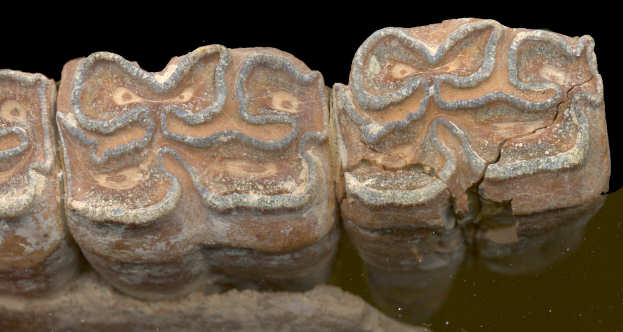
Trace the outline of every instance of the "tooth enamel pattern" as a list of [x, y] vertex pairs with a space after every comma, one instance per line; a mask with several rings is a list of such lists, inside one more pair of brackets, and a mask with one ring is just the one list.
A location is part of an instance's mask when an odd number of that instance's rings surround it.
[[56, 159], [56, 151], [53, 128], [49, 125], [53, 116], [56, 93], [54, 82], [39, 74], [30, 74], [8, 70], [0, 70], [0, 292], [18, 295], [42, 295], [58, 289], [74, 278], [78, 272], [78, 250], [70, 236], [61, 209], [61, 197], [60, 178], [62, 174]]
[[[227, 296], [212, 294], [232, 287], [292, 291], [308, 290], [328, 279], [340, 234], [335, 211], [339, 205], [345, 231], [363, 259], [365, 278], [376, 305], [426, 320], [444, 300], [453, 278], [466, 255], [473, 253], [491, 270], [510, 275], [538, 272], [580, 243], [584, 226], [602, 205], [611, 172], [602, 79], [598, 71], [592, 37], [569, 37], [547, 31], [508, 28], [492, 20], [465, 18], [417, 28], [384, 28], [372, 34], [355, 53], [348, 83], [325, 87], [322, 75], [289, 54], [272, 48], [229, 49], [220, 45], [204, 46], [173, 60], [159, 73], [149, 73], [119, 55], [101, 51], [65, 64], [58, 94], [54, 82], [41, 75], [0, 69], [0, 327], [17, 323], [75, 326], [75, 312], [86, 312], [92, 326], [109, 330], [113, 325], [151, 330], [167, 324], [160, 314], [177, 317], [173, 326], [193, 319], [195, 330], [224, 322], [216, 305], [215, 318], [203, 312], [207, 302], [231, 301], [225, 316], [243, 320], [234, 308], [251, 294], [253, 304], [264, 305], [259, 299], [275, 299], [281, 318], [292, 320], [291, 305], [308, 307], [307, 295], [331, 291], [324, 287], [299, 295], [231, 291]], [[373, 326], [377, 315], [370, 320], [349, 316], [353, 326]], [[268, 310], [255, 318], [263, 327], [274, 325]], [[112, 326], [100, 312], [119, 313], [119, 318]], [[416, 307], [421, 297], [434, 300], [429, 308]], [[325, 323], [303, 323], [312, 330]], [[331, 311], [326, 318], [335, 324]]]
[[[458, 19], [418, 28], [386, 28], [373, 33], [355, 53], [348, 85], [337, 84], [333, 87], [334, 151], [343, 176], [337, 191], [345, 227], [367, 263], [378, 266], [380, 256], [392, 256], [391, 252], [378, 253], [377, 243], [383, 242], [396, 250], [393, 269], [421, 268], [427, 256], [444, 255], [453, 250], [462, 251], [463, 245], [425, 247], [424, 241], [407, 241], [400, 238], [422, 238], [421, 233], [433, 230], [442, 238], [459, 227], [477, 225], [485, 218], [493, 217], [482, 209], [483, 203], [494, 205], [517, 220], [536, 220], [539, 214], [555, 210], [592, 205], [608, 188], [610, 162], [603, 101], [603, 83], [597, 70], [593, 39], [588, 36], [572, 38], [546, 31], [507, 28], [492, 20]], [[411, 248], [417, 259], [405, 259], [405, 246]]]
[[327, 278], [339, 235], [335, 225], [335, 206], [327, 140], [329, 112], [324, 83], [319, 72], [312, 71], [291, 55], [271, 48], [233, 49], [213, 45], [200, 48], [182, 57], [174, 58], [161, 73], [148, 73], [118, 55], [102, 52], [69, 62], [64, 69], [60, 87], [57, 117], [65, 162], [67, 211], [69, 227], [90, 264], [114, 286], [128, 294], [147, 299], [178, 297], [202, 286], [215, 290], [225, 285], [252, 287], [261, 282], [277, 289], [307, 290]]

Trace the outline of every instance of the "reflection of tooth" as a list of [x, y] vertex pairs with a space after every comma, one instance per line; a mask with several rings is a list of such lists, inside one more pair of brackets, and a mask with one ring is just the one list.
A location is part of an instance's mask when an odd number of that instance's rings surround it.
[[551, 66], [547, 65], [542, 67], [539, 73], [546, 79], [549, 81], [553, 81], [559, 85], [563, 86], [567, 85], [568, 80], [565, 72], [560, 70], [561, 69]]
[[498, 219], [499, 223], [495, 223], [483, 228], [477, 232], [476, 237], [479, 259], [490, 269], [498, 273], [513, 275], [531, 274], [538, 273], [568, 254], [580, 244], [584, 235], [584, 228], [591, 218], [601, 207], [605, 200], [605, 195], [587, 203], [573, 207], [548, 211], [522, 216], [506, 216], [505, 219], [512, 219], [510, 226], [502, 224], [506, 220]]
[[160, 83], [163, 83], [169, 79], [170, 77], [174, 72], [177, 67], [177, 64], [169, 64], [171, 65], [167, 65], [164, 71], [156, 73], [154, 73], [154, 79]]

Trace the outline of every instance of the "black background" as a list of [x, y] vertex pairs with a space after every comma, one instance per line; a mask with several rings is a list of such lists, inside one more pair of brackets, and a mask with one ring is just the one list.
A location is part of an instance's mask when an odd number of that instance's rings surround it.
[[619, 58], [618, 47], [620, 36], [617, 19], [611, 19], [607, 14], [615, 11], [602, 7], [592, 7], [588, 4], [545, 8], [541, 5], [515, 1], [497, 2], [493, 7], [474, 7], [472, 3], [464, 3], [465, 9], [448, 2], [428, 3], [438, 7], [431, 9], [419, 2], [405, 3], [378, 1], [346, 5], [336, 2], [325, 4], [317, 2], [262, 3], [256, 6], [233, 2], [226, 8], [217, 7], [215, 2], [207, 3], [169, 2], [165, 5], [145, 7], [138, 11], [129, 11], [129, 3], [95, 2], [67, 8], [41, 8], [33, 3], [20, 10], [4, 10], [0, 24], [1, 34], [0, 67], [30, 72], [38, 72], [59, 81], [63, 64], [73, 58], [86, 56], [95, 51], [110, 51], [137, 62], [147, 71], [161, 71], [171, 57], [185, 54], [200, 46], [217, 43], [231, 48], [261, 46], [271, 46], [291, 53], [306, 63], [310, 68], [321, 72], [328, 87], [337, 82], [347, 83], [352, 58], [359, 45], [373, 32], [386, 26], [411, 27], [441, 22], [445, 19], [464, 17], [492, 18], [507, 26], [549, 30], [571, 36], [591, 35], [595, 39], [598, 68], [603, 78], [609, 139], [612, 158], [611, 192], [623, 187], [623, 166], [616, 146], [623, 137], [619, 129], [617, 115], [620, 108], [620, 85], [615, 76], [615, 59]]

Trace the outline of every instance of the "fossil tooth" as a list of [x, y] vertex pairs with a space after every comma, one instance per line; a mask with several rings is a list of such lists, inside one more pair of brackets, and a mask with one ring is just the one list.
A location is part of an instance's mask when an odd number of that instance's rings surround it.
[[54, 82], [39, 74], [31, 74], [9, 70], [0, 70], [0, 292], [18, 295], [40, 295], [58, 289], [76, 276], [78, 272], [78, 250], [73, 241], [66, 226], [60, 200], [61, 188], [61, 169], [57, 163], [56, 146], [51, 119], [53, 118], [56, 93]]
[[[583, 206], [595, 201], [608, 187], [610, 163], [604, 113], [602, 79], [597, 71], [593, 39], [588, 36], [572, 38], [546, 31], [507, 28], [492, 20], [458, 19], [418, 28], [386, 28], [373, 33], [355, 53], [348, 85], [336, 84], [333, 88], [332, 106], [338, 171], [344, 177], [338, 180], [338, 198], [346, 228], [367, 264], [388, 268], [423, 268], [416, 255], [449, 253], [446, 245], [437, 250], [422, 250], [418, 234], [433, 231], [443, 237], [462, 227], [470, 229], [469, 236], [482, 234], [471, 229], [493, 230], [492, 225], [480, 225], [484, 218], [493, 223], [533, 222], [555, 210]], [[416, 256], [408, 254], [407, 246], [415, 247]]]
[[335, 208], [327, 142], [328, 102], [322, 77], [289, 54], [269, 48], [231, 50], [219, 45], [210, 45], [173, 59], [161, 73], [150, 73], [115, 54], [102, 52], [72, 61], [65, 66], [60, 88], [58, 122], [62, 138], [67, 178], [67, 213], [71, 230], [86, 257], [95, 269], [116, 287], [129, 294], [150, 299], [179, 296], [202, 285], [241, 284], [248, 286], [261, 282], [279, 289], [307, 289], [326, 278], [336, 246]]

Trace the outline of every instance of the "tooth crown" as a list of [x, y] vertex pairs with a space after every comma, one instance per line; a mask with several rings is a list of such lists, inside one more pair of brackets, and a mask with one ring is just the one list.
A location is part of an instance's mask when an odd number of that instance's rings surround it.
[[[124, 264], [132, 264], [160, 266], [156, 273], [175, 284], [175, 274], [186, 275], [187, 280], [199, 280], [219, 254], [210, 248], [230, 248], [234, 250], [252, 250], [271, 255], [285, 255], [333, 238], [329, 234], [334, 228], [334, 208], [326, 132], [328, 125], [328, 103], [321, 76], [287, 53], [267, 48], [229, 50], [219, 44], [200, 48], [182, 57], [172, 59], [163, 72], [148, 73], [118, 55], [101, 52], [71, 62], [64, 68], [59, 95], [58, 119], [66, 170], [67, 205], [70, 228], [91, 263], [109, 276], [124, 274]], [[150, 277], [131, 274], [117, 278], [119, 287], [127, 287]], [[325, 255], [333, 249], [320, 246]]]
[[100, 52], [66, 63], [57, 97], [54, 82], [40, 75], [0, 69], [0, 293], [39, 294], [58, 288], [78, 274], [79, 256], [75, 241], [89, 264], [108, 282], [126, 294], [146, 299], [176, 298], [200, 288], [213, 291], [233, 286], [302, 290], [327, 280], [339, 236], [335, 209], [339, 203], [344, 227], [375, 278], [404, 282], [403, 271], [455, 271], [474, 242], [483, 258], [521, 260], [514, 256], [533, 237], [580, 217], [581, 222], [568, 224], [566, 229], [579, 229], [603, 202], [599, 195], [608, 190], [610, 160], [603, 101], [603, 84], [597, 68], [592, 37], [572, 38], [546, 31], [507, 28], [492, 20], [460, 19], [418, 28], [386, 28], [373, 33], [355, 53], [348, 83], [326, 88], [322, 76], [289, 54], [272, 48], [229, 49], [220, 45], [205, 46], [171, 60], [162, 72], [150, 73], [115, 53]]
[[40, 294], [56, 289], [75, 276], [78, 270], [77, 260], [78, 254], [65, 225], [61, 211], [59, 178], [62, 174], [58, 166], [51, 119], [54, 113], [54, 105], [56, 94], [54, 82], [38, 74], [30, 74], [8, 70], [0, 70], [0, 292], [15, 294]]
[[[459, 19], [419, 28], [386, 28], [373, 33], [355, 53], [348, 85], [337, 84], [333, 87], [332, 104], [337, 162], [343, 175], [337, 191], [345, 227], [366, 263], [381, 269], [424, 269], [433, 261], [443, 266], [464, 251], [464, 242], [448, 242], [459, 226], [477, 229], [475, 239], [467, 238], [467, 242], [486, 243], [486, 234], [498, 231], [528, 236], [532, 221], [543, 215], [561, 224], [577, 211], [590, 209], [608, 189], [610, 163], [603, 100], [603, 83], [597, 70], [593, 39], [588, 36], [572, 38], [546, 31], [507, 28], [492, 20]], [[549, 212], [572, 207], [567, 214]], [[383, 242], [387, 249], [378, 249]], [[393, 257], [391, 264], [385, 257]]]
[[[606, 190], [609, 172], [590, 171], [609, 159], [603, 111], [603, 88], [601, 78], [597, 71], [593, 41], [590, 37], [570, 38], [550, 32], [506, 28], [491, 20], [462, 19], [447, 21], [438, 25], [410, 29], [386, 28], [373, 33], [358, 50], [353, 61], [349, 85], [335, 84], [334, 99], [339, 159], [345, 175], [345, 195], [342, 209], [350, 213], [348, 205], [412, 207], [439, 196], [445, 185], [453, 201], [453, 213], [461, 217], [469, 213], [467, 189], [478, 189], [482, 196], [493, 201], [512, 201], [514, 213], [526, 214], [585, 203]], [[573, 186], [582, 188], [576, 198], [542, 200], [543, 195], [550, 195], [551, 187], [534, 179], [548, 177], [557, 172], [568, 173]], [[391, 182], [392, 176], [408, 170], [430, 179], [408, 190], [399, 190], [389, 185], [380, 190], [378, 184]], [[413, 225], [418, 216], [413, 216], [410, 221], [396, 220], [364, 225], [373, 228]], [[511, 189], [519, 185], [524, 189], [528, 184], [536, 195], [528, 197], [520, 190]], [[385, 175], [377, 175], [381, 168]]]

